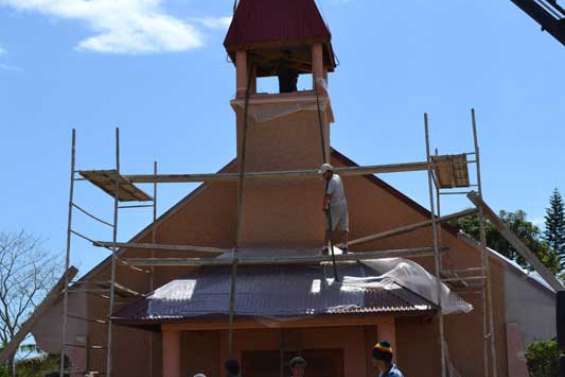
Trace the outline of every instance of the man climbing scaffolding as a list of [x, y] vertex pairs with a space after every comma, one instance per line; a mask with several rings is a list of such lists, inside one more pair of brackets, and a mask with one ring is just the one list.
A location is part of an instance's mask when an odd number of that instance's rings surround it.
[[343, 183], [340, 176], [334, 173], [334, 168], [330, 163], [325, 163], [320, 167], [320, 172], [326, 181], [326, 186], [323, 203], [323, 209], [326, 214], [326, 222], [325, 245], [322, 251], [323, 255], [328, 255], [329, 251], [328, 244], [335, 245], [337, 242], [343, 244], [343, 253], [349, 252], [347, 247], [349, 232], [349, 220], [347, 203]]

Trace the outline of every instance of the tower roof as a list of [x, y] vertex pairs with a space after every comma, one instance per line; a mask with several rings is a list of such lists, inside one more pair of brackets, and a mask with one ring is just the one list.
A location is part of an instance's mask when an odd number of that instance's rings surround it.
[[292, 46], [316, 43], [322, 43], [325, 47], [326, 57], [329, 61], [331, 66], [336, 67], [330, 43], [331, 39], [331, 34], [318, 9], [314, 0], [240, 0], [240, 1], [224, 42], [224, 46], [232, 57], [236, 50], [276, 46]]

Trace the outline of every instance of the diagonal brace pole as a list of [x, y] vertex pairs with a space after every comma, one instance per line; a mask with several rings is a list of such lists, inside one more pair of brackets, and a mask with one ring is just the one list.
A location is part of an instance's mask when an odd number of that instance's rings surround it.
[[468, 194], [467, 196], [472, 203], [483, 210], [484, 215], [488, 218], [500, 233], [516, 250], [542, 277], [554, 290], [558, 291], [563, 290], [563, 285], [546, 266], [542, 264], [535, 254], [520, 240], [496, 214], [482, 199], [477, 193], [473, 191]]

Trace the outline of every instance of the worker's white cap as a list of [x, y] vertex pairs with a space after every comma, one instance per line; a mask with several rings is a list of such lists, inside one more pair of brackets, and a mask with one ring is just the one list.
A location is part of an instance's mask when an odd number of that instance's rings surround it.
[[206, 377], [206, 375], [202, 373], [198, 373], [193, 376], [195, 377]]
[[334, 169], [334, 168], [331, 164], [327, 163], [323, 163], [325, 164], [322, 164], [319, 170], [320, 175], [321, 174], [324, 174], [329, 171], [333, 171]]

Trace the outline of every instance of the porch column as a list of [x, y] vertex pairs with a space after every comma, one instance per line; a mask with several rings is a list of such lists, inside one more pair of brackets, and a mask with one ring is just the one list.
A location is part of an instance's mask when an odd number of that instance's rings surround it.
[[162, 329], [162, 350], [163, 354], [162, 358], [163, 362], [163, 377], [181, 377], [181, 331], [177, 330], [168, 330]]
[[236, 53], [236, 98], [244, 98], [246, 94], [248, 82], [248, 70], [247, 51], [243, 50], [238, 50]]
[[528, 372], [527, 363], [524, 354], [524, 350], [520, 328], [517, 323], [506, 323], [507, 345], [508, 375], [515, 377], [528, 377]]
[[388, 317], [378, 322], [378, 329], [377, 327], [379, 341], [384, 340], [388, 341], [391, 345], [395, 354], [397, 354], [396, 345], [395, 317]]
[[312, 60], [313, 88], [317, 88], [320, 95], [326, 95], [327, 93], [324, 87], [326, 78], [326, 74], [324, 66], [323, 51], [323, 47], [321, 43], [317, 43], [312, 46], [311, 50]]

